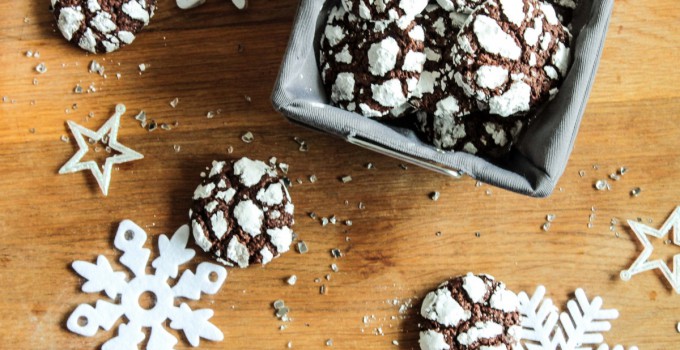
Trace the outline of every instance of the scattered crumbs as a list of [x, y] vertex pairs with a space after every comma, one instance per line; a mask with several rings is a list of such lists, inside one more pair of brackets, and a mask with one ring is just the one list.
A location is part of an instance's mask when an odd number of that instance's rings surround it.
[[116, 77], [119, 81], [120, 80], [122, 76], [121, 73], [116, 73]]
[[140, 126], [143, 128], [146, 127], [146, 114], [144, 110], [140, 110], [140, 111], [134, 118], [138, 121], [140, 122]]
[[438, 237], [440, 237], [442, 234], [442, 232], [440, 231], [438, 231], [434, 234]]
[[551, 222], [552, 222], [556, 219], [556, 215], [554, 214], [547, 214], [546, 217], [546, 221]]
[[308, 252], [308, 248], [307, 244], [303, 241], [299, 241], [297, 245], [297, 249], [300, 254], [304, 254]]
[[30, 128], [29, 131], [31, 134], [35, 134], [36, 130], [35, 128]]
[[337, 223], [337, 219], [335, 215], [333, 215], [329, 218], [329, 222], [334, 225]]
[[475, 237], [477, 237], [477, 238], [481, 237], [481, 232], [475, 232]]
[[345, 200], [344, 203], [345, 206], [348, 206], [349, 204], [349, 200]]
[[337, 248], [333, 248], [332, 250], [331, 248], [331, 256], [335, 258], [339, 258], [343, 256], [342, 252]]
[[308, 214], [310, 218], [315, 220], [317, 217], [316, 213], [312, 212], [311, 212]]
[[291, 342], [290, 340], [287, 344], [287, 348], [292, 348], [293, 346], [292, 340]]
[[139, 63], [138, 69], [139, 67], [140, 74], [146, 71], [147, 67], [148, 66], [144, 63], [140, 64]]
[[609, 176], [609, 178], [615, 181], [619, 181], [621, 178], [621, 176], [617, 173], [611, 173]]
[[595, 184], [594, 185], [595, 189], [599, 191], [602, 191], [610, 189], [610, 186], [606, 180], [597, 180]]
[[542, 230], [544, 231], [548, 231], [550, 229], [551, 225], [551, 223], [549, 222], [545, 222], [542, 226]]
[[33, 81], [33, 85], [38, 85], [39, 83], [37, 78], [34, 78]]
[[480, 187], [484, 184], [480, 181], [476, 181], [475, 186], [476, 187]]
[[227, 152], [228, 154], [232, 154], [234, 150], [233, 147], [234, 146], [229, 145], [227, 148]]
[[320, 283], [321, 281], [321, 279], [319, 278], [315, 278], [314, 281], [316, 283]]
[[241, 140], [245, 143], [252, 143], [254, 140], [254, 135], [251, 133], [253, 132], [248, 131], [241, 136]]
[[176, 153], [179, 153], [181, 149], [181, 146], [176, 144], [172, 146], [174, 147], [173, 148]]
[[361, 210], [365, 209], [365, 204], [363, 202], [359, 202], [358, 204], [358, 208]]
[[338, 265], [334, 263], [330, 265], [331, 270], [334, 272], [338, 272], [339, 270], [338, 266], [336, 266]]
[[148, 128], [146, 129], [150, 132], [154, 131], [157, 127], [157, 123], [153, 119], [148, 123]]
[[281, 171], [285, 174], [288, 174], [289, 169], [289, 165], [286, 163], [279, 163], [278, 166]]
[[246, 102], [251, 103], [252, 101], [251, 97], [248, 95], [244, 95], [244, 98]]
[[585, 170], [579, 170], [579, 172], [578, 173], [581, 178], [585, 177], [586, 173]]
[[599, 170], [599, 165], [597, 164], [595, 164], [592, 166], [593, 170]]
[[310, 183], [315, 183], [317, 180], [317, 176], [314, 174], [313, 174], [309, 176], [309, 179]]
[[398, 346], [399, 344], [398, 340], [393, 340], [392, 343], [393, 345]]
[[680, 332], [680, 323], [679, 321], [676, 325], [676, 330], [679, 334]]
[[641, 193], [642, 189], [639, 187], [634, 187], [630, 192], [630, 196], [633, 197], [638, 197]]
[[172, 129], [172, 128], [169, 124], [165, 123], [161, 123], [160, 126], [161, 129], [168, 131]]
[[100, 75], [100, 76], [104, 76], [105, 70], [104, 66], [103, 66], [96, 61], [97, 60], [93, 60], [90, 62], [89, 69], [89, 73], [96, 73]]
[[487, 196], [491, 196], [492, 194], [492, 193], [491, 189], [487, 189], [485, 192], [485, 193]]
[[302, 152], [306, 152], [308, 151], [308, 147], [306, 142], [298, 137], [294, 135], [293, 139], [299, 146], [299, 151]]
[[291, 286], [296, 284], [297, 280], [297, 276], [296, 275], [292, 275], [286, 280], [287, 284], [291, 285]]
[[401, 169], [406, 170], [408, 169], [407, 165], [406, 165], [402, 163], [400, 163], [399, 166]]
[[325, 277], [327, 281], [330, 281], [331, 279], [331, 275], [329, 274], [328, 273]]
[[431, 193], [430, 194], [430, 199], [434, 201], [436, 201], [438, 200], [440, 196], [440, 192], [436, 191], [435, 191]]
[[206, 118], [211, 119], [215, 117], [215, 112], [213, 111], [208, 111], [206, 114]]
[[179, 102], [179, 99], [180, 98], [176, 97], [174, 99], [169, 102], [169, 103], [172, 108], [176, 108]]
[[321, 295], [326, 295], [327, 291], [326, 285], [324, 284], [325, 285], [321, 285], [319, 290]]
[[333, 341], [332, 339], [328, 339], [325, 344], [330, 347], [331, 346], [333, 346]]
[[346, 176], [342, 176], [340, 180], [344, 183], [348, 183], [352, 181], [352, 177], [348, 175]]
[[46, 63], [39, 63], [35, 68], [36, 72], [40, 73], [38, 74], [43, 74], [47, 72], [47, 68], [45, 64]]
[[303, 184], [303, 180], [301, 178], [297, 178], [296, 181], [298, 184]]
[[33, 57], [33, 52], [29, 50], [25, 52], [25, 56], [31, 58], [29, 57]]
[[345, 220], [345, 225], [348, 226], [352, 226], [353, 222], [350, 220]]
[[274, 167], [276, 166], [278, 159], [276, 157], [272, 156], [268, 161], [271, 166]]
[[60, 139], [61, 139], [62, 142], [68, 143], [69, 141], [69, 137], [66, 135], [61, 135]]
[[372, 163], [368, 163], [364, 166], [366, 166], [366, 168], [370, 170], [370, 169], [374, 169], [374, 165]]
[[328, 225], [329, 221], [328, 218], [324, 217], [322, 217], [321, 220], [321, 225], [324, 226]]

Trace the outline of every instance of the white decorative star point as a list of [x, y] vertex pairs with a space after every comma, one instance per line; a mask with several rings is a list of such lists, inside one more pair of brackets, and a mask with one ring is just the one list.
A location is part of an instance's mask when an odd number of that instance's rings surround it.
[[[142, 159], [143, 155], [121, 144], [117, 140], [117, 136], [120, 125], [120, 117], [126, 112], [126, 108], [122, 103], [115, 106], [115, 112], [111, 118], [96, 132], [86, 128], [70, 120], [67, 123], [79, 147], [79, 149], [74, 156], [67, 161], [59, 170], [59, 174], [64, 174], [77, 172], [87, 170], [91, 171], [104, 195], [108, 195], [109, 187], [113, 165], [132, 161]], [[91, 139], [95, 142], [105, 142], [112, 151], [117, 151], [118, 153], [107, 158], [101, 170], [97, 163], [93, 160], [82, 162], [80, 161], [88, 151], [89, 147], [83, 135]]]
[[658, 238], [668, 237], [672, 229], [672, 243], [680, 247], [680, 206], [678, 206], [659, 229], [655, 229], [636, 221], [629, 220], [628, 224], [635, 233], [640, 242], [643, 244], [643, 251], [628, 270], [621, 271], [620, 277], [626, 281], [631, 279], [633, 275], [646, 271], [657, 269], [661, 271], [676, 292], [680, 295], [680, 253], [673, 256], [673, 270], [664, 261], [657, 259], [658, 260], [648, 261], [654, 249], [653, 245], [647, 236]]

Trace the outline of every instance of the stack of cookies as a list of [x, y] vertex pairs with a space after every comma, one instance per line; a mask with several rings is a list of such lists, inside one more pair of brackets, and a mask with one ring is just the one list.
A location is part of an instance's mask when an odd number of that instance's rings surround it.
[[416, 128], [427, 141], [439, 149], [461, 151], [493, 158], [506, 153], [532, 121], [538, 109], [557, 94], [558, 88], [569, 70], [571, 34], [565, 25], [577, 3], [572, 0], [447, 0], [342, 0], [342, 5], [331, 8], [320, 44], [320, 72], [328, 95], [334, 105], [367, 117], [388, 121], [412, 119]]

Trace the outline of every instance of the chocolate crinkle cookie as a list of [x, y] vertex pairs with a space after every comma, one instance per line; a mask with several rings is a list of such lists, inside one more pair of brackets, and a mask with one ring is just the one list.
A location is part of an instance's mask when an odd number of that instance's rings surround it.
[[527, 114], [531, 109], [545, 102], [557, 93], [557, 89], [568, 72], [570, 60], [570, 33], [559, 21], [552, 5], [534, 0], [488, 0], [474, 11], [458, 35], [456, 45], [454, 49], [455, 81], [468, 96], [476, 98], [490, 113], [504, 117]]
[[68, 41], [77, 45], [84, 50], [94, 53], [107, 53], [115, 51], [121, 47], [132, 43], [139, 32], [149, 24], [149, 19], [153, 17], [156, 6], [156, 0], [51, 0], [54, 15], [59, 30]]
[[515, 348], [519, 343], [521, 335], [519, 300], [515, 293], [506, 289], [505, 285], [488, 275], [475, 275], [469, 273], [465, 276], [458, 277], [443, 283], [435, 290], [427, 294], [422, 303], [421, 314], [425, 319], [422, 325], [419, 342], [421, 350], [510, 350]]
[[327, 94], [333, 104], [346, 110], [358, 113], [368, 117], [380, 118], [388, 115], [399, 117], [405, 114], [411, 107], [408, 101], [419, 80], [426, 58], [424, 52], [424, 33], [422, 27], [413, 20], [402, 22], [361, 21], [338, 5], [331, 10], [320, 44], [320, 59], [321, 75]]
[[341, 0], [343, 6], [347, 11], [364, 20], [379, 21], [390, 21], [399, 20], [403, 18], [413, 19], [417, 15], [427, 6], [429, 0]]
[[237, 266], [244, 268], [254, 264], [267, 264], [274, 258], [289, 250], [293, 235], [291, 227], [294, 223], [294, 207], [284, 182], [278, 177], [276, 169], [261, 161], [242, 158], [234, 162], [214, 161], [208, 175], [202, 181], [193, 194], [193, 203], [190, 212], [192, 233], [197, 245], [207, 252], [211, 253], [216, 260], [228, 266]]

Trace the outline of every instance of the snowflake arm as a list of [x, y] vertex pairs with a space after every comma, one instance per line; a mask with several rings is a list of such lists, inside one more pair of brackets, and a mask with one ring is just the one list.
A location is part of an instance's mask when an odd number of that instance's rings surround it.
[[88, 304], [81, 304], [72, 312], [67, 321], [67, 328], [73, 332], [81, 335], [90, 337], [95, 335], [99, 327], [108, 330], [112, 328], [115, 323], [124, 312], [120, 305], [110, 303], [105, 301], [99, 300], [94, 308]]
[[195, 250], [186, 248], [189, 236], [189, 225], [182, 225], [169, 240], [164, 234], [159, 237], [158, 245], [160, 256], [153, 261], [152, 265], [156, 270], [156, 275], [161, 276], [168, 276], [172, 278], [176, 278], [178, 273], [178, 267], [193, 258], [195, 254]]
[[103, 255], [99, 255], [96, 264], [83, 261], [77, 261], [73, 262], [72, 267], [79, 275], [87, 280], [82, 286], [82, 291], [88, 293], [97, 293], [103, 291], [112, 299], [121, 293], [126, 283], [126, 274], [123, 272], [114, 272], [109, 262]]
[[150, 250], [143, 247], [147, 237], [146, 232], [140, 227], [130, 220], [123, 220], [119, 226], [114, 241], [114, 246], [124, 252], [119, 261], [124, 265], [129, 268], [132, 273], [136, 276], [144, 275], [146, 267], [150, 254]]
[[603, 300], [599, 297], [595, 297], [591, 303], [582, 288], [575, 291], [576, 300], [570, 300], [567, 304], [568, 312], [563, 312], [560, 316], [560, 323], [565, 334], [565, 338], [562, 344], [562, 349], [579, 349], [582, 345], [589, 344], [600, 344], [603, 340], [602, 332], [610, 330], [611, 326], [609, 320], [618, 318], [618, 311], [614, 309], [602, 309]]
[[161, 325], [157, 325], [152, 327], [150, 336], [149, 341], [147, 345], [146, 350], [172, 350], [177, 343], [177, 339], [171, 334]]
[[522, 337], [525, 342], [526, 348], [530, 350], [555, 350], [560, 342], [563, 334], [555, 331], [559, 317], [557, 308], [553, 304], [552, 299], [544, 299], [546, 291], [545, 287], [541, 285], [537, 287], [530, 300], [528, 296], [525, 292], [520, 292], [518, 296], [520, 303], [520, 311], [522, 319]]
[[[193, 300], [198, 300], [202, 292], [210, 295], [215, 294], [226, 280], [227, 276], [227, 271], [224, 267], [211, 263], [203, 262], [197, 267], [196, 274], [193, 273], [189, 270], [184, 271], [178, 282], [173, 288], [174, 294], [178, 297], [184, 297]], [[213, 281], [210, 276], [215, 276]]]
[[144, 340], [144, 334], [141, 330], [141, 327], [130, 322], [129, 324], [121, 324], [118, 328], [118, 335], [104, 343], [101, 349], [104, 350], [137, 349], [139, 344]]
[[173, 314], [169, 315], [171, 320], [170, 327], [177, 330], [182, 330], [190, 344], [195, 347], [199, 344], [200, 338], [215, 341], [220, 341], [224, 339], [224, 335], [218, 328], [208, 321], [213, 316], [214, 312], [209, 309], [203, 309], [192, 311], [186, 303], [182, 303], [179, 308], [175, 308]]

